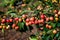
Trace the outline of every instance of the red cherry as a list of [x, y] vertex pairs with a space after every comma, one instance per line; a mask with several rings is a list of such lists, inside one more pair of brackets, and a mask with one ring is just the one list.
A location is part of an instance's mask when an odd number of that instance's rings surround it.
[[18, 21], [20, 19], [18, 18], [14, 18], [15, 21]]
[[28, 18], [27, 17], [26, 22], [29, 22], [31, 20]]
[[43, 19], [45, 18], [45, 15], [41, 14], [43, 15], [39, 16]]
[[44, 19], [41, 19], [41, 23], [44, 23]]
[[53, 21], [55, 19], [52, 17], [50, 17], [50, 20]]
[[41, 20], [38, 20], [38, 23], [41, 23]]
[[5, 19], [1, 19], [3, 20], [0, 22], [4, 23], [5, 21]]
[[32, 17], [31, 16], [30, 21], [34, 21], [35, 19], [36, 18]]
[[15, 30], [18, 30], [20, 28], [17, 26], [16, 25]]
[[31, 21], [32, 24], [34, 24], [34, 21]]
[[35, 20], [35, 24], [38, 24], [38, 20]]
[[8, 18], [6, 21], [6, 22], [10, 22]]
[[13, 23], [12, 28], [15, 28], [16, 24], [14, 24]]
[[9, 19], [10, 22], [13, 22], [13, 19]]

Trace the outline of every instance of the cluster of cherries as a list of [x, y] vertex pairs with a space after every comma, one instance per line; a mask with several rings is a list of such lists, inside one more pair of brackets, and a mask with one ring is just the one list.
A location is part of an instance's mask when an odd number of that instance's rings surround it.
[[[2, 24], [5, 24], [5, 23], [14, 23], [12, 24], [12, 28], [13, 28], [17, 30], [19, 29], [19, 26], [17, 26], [17, 24], [18, 22], [22, 22], [25, 21], [26, 26], [33, 25], [33, 24], [45, 24], [46, 22], [49, 22], [49, 21], [54, 21], [54, 18], [57, 22], [59, 18], [58, 18], [60, 14], [60, 11], [58, 12], [57, 10], [54, 10], [54, 12], [55, 13], [54, 16], [55, 16], [55, 18], [53, 16], [47, 17], [46, 15], [42, 13], [42, 14], [39, 15], [39, 17], [40, 19], [39, 19], [33, 16], [33, 17], [31, 17], [29, 18], [27, 17], [28, 15], [23, 14], [21, 18], [16, 17], [17, 18], [3, 19], [1, 21]], [[50, 25], [49, 24], [46, 24], [45, 26], [46, 26], [46, 28], [51, 29], [53, 27]], [[8, 25], [8, 27], [5, 26], [0, 26], [0, 30], [1, 28], [6, 28], [6, 29], [9, 29], [11, 27]], [[39, 29], [43, 30], [43, 27]], [[54, 33], [55, 31], [57, 32], [56, 30], [54, 30]], [[43, 26], [44, 26], [44, 25]]]

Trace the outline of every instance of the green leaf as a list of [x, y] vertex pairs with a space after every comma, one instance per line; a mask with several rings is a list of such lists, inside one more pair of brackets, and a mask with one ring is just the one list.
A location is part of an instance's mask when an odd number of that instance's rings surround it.
[[49, 40], [50, 36], [47, 36], [46, 40]]
[[32, 37], [28, 38], [31, 40], [39, 40], [35, 37], [31, 38]]
[[52, 30], [48, 30], [50, 31], [47, 31], [47, 34], [51, 34]]
[[56, 27], [56, 23], [52, 23], [51, 21], [50, 25], [54, 28]]
[[27, 12], [33, 12], [35, 11], [25, 10], [20, 13], [23, 14]]
[[10, 13], [10, 14], [12, 17], [16, 17], [18, 16], [14, 13]]
[[58, 32], [55, 37], [59, 37], [59, 35], [60, 33]]
[[4, 29], [2, 29], [3, 34], [4, 33]]
[[60, 23], [57, 23], [57, 27], [60, 27]]
[[29, 40], [38, 40], [36, 38], [32, 38]]
[[38, 1], [34, 3], [34, 7], [36, 7], [41, 4], [43, 3], [40, 1]]
[[25, 23], [23, 22], [18, 22], [18, 26], [20, 27], [20, 30], [24, 29], [24, 27]]

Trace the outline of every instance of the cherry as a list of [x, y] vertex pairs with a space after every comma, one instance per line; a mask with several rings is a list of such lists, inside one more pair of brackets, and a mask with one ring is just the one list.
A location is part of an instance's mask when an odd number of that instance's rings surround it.
[[23, 19], [19, 18], [19, 22], [22, 22], [22, 20]]
[[0, 22], [4, 23], [5, 21], [5, 19], [1, 19], [3, 20]]
[[60, 11], [59, 9], [58, 15], [60, 15]]
[[58, 10], [54, 10], [54, 13], [58, 13]]
[[49, 28], [49, 26], [50, 25], [46, 24], [46, 28]]
[[46, 21], [49, 21], [49, 17], [48, 18], [47, 16]]
[[27, 17], [26, 22], [29, 22], [31, 20], [28, 18]]
[[26, 26], [29, 26], [29, 24], [30, 23], [26, 22]]
[[56, 34], [57, 32], [57, 30], [53, 30], [53, 34]]
[[45, 15], [43, 14], [40, 16], [43, 20], [45, 17]]
[[24, 13], [24, 15], [22, 15], [22, 18], [25, 19], [27, 17]]
[[27, 5], [25, 4], [20, 5], [23, 7]]
[[38, 23], [41, 23], [41, 20], [38, 20]]
[[16, 24], [14, 24], [13, 23], [12, 28], [15, 28]]
[[38, 24], [38, 20], [35, 20], [35, 24]]
[[33, 23], [29, 21], [29, 25], [31, 25]]
[[30, 21], [34, 21], [35, 19], [35, 17], [31, 17], [30, 20]]
[[10, 25], [9, 25], [6, 27], [7, 31], [10, 27]]
[[3, 26], [3, 29], [6, 29], [6, 26]]
[[53, 27], [49, 25], [48, 28], [51, 29]]
[[55, 17], [58, 17], [58, 14], [55, 14]]
[[6, 19], [6, 22], [10, 22], [9, 19]]
[[55, 19], [52, 17], [50, 17], [50, 20], [53, 21]]
[[20, 28], [17, 26], [16, 25], [15, 30], [18, 30]]
[[2, 26], [0, 24], [0, 29], [2, 29]]
[[9, 19], [10, 22], [13, 22], [13, 19]]
[[56, 21], [58, 21], [58, 18], [55, 18]]
[[44, 19], [41, 19], [41, 23], [44, 23]]
[[31, 21], [32, 24], [34, 24], [34, 21]]
[[16, 21], [18, 21], [20, 19], [17, 17], [13, 19]]

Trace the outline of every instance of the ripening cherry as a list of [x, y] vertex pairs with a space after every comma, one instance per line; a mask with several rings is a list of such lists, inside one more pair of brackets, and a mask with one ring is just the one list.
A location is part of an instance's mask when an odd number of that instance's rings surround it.
[[60, 11], [59, 9], [58, 15], [60, 15]]
[[58, 14], [55, 14], [55, 17], [58, 17]]
[[55, 18], [56, 21], [58, 21], [58, 18]]
[[10, 25], [9, 25], [6, 27], [7, 31], [10, 27]]
[[25, 19], [27, 17], [24, 13], [24, 15], [22, 15], [22, 19]]
[[6, 29], [6, 26], [3, 26], [3, 29]]
[[53, 30], [53, 34], [56, 34], [57, 32], [57, 30]]
[[31, 21], [28, 22], [30, 26], [32, 23]]
[[35, 17], [31, 17], [30, 20], [30, 21], [34, 21], [35, 19]]
[[1, 19], [3, 20], [0, 22], [4, 23], [5, 21], [5, 19]]
[[44, 19], [41, 19], [41, 23], [44, 23]]
[[52, 17], [50, 17], [50, 20], [53, 21], [55, 19]]
[[18, 30], [20, 28], [17, 26], [16, 25], [15, 30]]
[[29, 24], [30, 23], [26, 22], [26, 26], [29, 26]]
[[2, 26], [0, 24], [0, 29], [2, 29]]
[[48, 28], [51, 29], [53, 27], [49, 25]]
[[48, 18], [47, 16], [46, 21], [49, 21], [49, 17]]
[[55, 10], [52, 12], [57, 13], [58, 13], [58, 10]]
[[23, 7], [27, 5], [25, 4], [20, 5]]
[[46, 28], [49, 28], [49, 26], [50, 25], [46, 24]]
[[22, 18], [19, 18], [19, 22], [22, 22]]
[[15, 28], [16, 24], [14, 24], [13, 23], [12, 28]]

